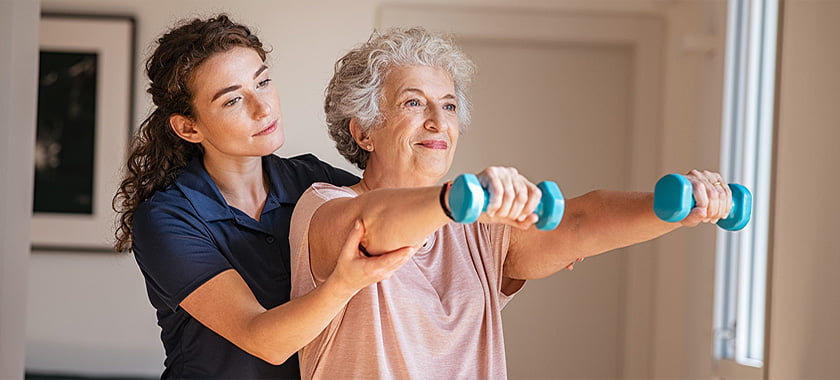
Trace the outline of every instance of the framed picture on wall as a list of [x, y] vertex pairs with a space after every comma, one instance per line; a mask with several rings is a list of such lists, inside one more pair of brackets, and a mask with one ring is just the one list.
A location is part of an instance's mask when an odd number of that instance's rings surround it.
[[37, 128], [34, 173], [33, 217], [31, 228], [33, 250], [78, 251], [111, 251], [116, 214], [110, 205], [120, 179], [120, 170], [125, 160], [131, 130], [135, 35], [135, 22], [132, 17], [53, 14], [42, 14], [40, 27]]

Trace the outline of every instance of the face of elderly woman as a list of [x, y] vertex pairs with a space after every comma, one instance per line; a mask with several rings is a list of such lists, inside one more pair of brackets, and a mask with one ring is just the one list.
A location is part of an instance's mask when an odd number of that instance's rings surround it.
[[459, 135], [459, 127], [457, 113], [458, 106], [453, 81], [446, 70], [426, 66], [409, 66], [392, 69], [385, 79], [383, 86], [383, 99], [380, 106], [384, 121], [383, 125], [372, 129], [370, 139], [373, 150], [367, 165], [368, 169], [383, 170], [397, 174], [408, 174], [418, 179], [423, 178], [432, 184], [444, 176], [449, 168], [453, 158]]

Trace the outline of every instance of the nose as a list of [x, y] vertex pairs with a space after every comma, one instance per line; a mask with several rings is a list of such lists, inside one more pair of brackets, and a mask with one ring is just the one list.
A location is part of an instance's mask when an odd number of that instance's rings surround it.
[[253, 103], [253, 116], [256, 120], [260, 120], [266, 116], [270, 115], [272, 108], [271, 98], [268, 96], [260, 96], [256, 97]]
[[424, 125], [425, 128], [431, 131], [440, 132], [445, 131], [450, 128], [450, 121], [447, 116], [443, 110], [436, 107], [433, 107], [427, 111], [427, 116]]

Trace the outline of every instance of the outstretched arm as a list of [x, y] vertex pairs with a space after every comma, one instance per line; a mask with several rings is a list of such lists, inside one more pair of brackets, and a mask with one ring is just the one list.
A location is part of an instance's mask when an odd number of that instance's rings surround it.
[[503, 274], [510, 279], [531, 279], [545, 277], [565, 268], [579, 259], [653, 239], [683, 226], [695, 226], [700, 223], [714, 223], [728, 215], [732, 206], [731, 192], [717, 173], [693, 170], [685, 176], [692, 182], [696, 205], [687, 218], [677, 224], [660, 221], [653, 212], [653, 193], [626, 192], [601, 190], [591, 192], [579, 197], [567, 200], [565, 216], [557, 229], [550, 231], [540, 231], [535, 229], [521, 230], [514, 229], [511, 233], [511, 243]]
[[[425, 239], [435, 231], [451, 221], [446, 215], [440, 201], [441, 186], [430, 187], [377, 189], [362, 194], [354, 198], [338, 198], [327, 201], [316, 210], [309, 225], [309, 235], [311, 267], [317, 281], [321, 281], [335, 266], [335, 254], [340, 248], [340, 237], [348, 231], [354, 221], [361, 220], [367, 232], [360, 244], [372, 255], [406, 246], [422, 245]], [[537, 221], [532, 213], [539, 200], [539, 192], [534, 185], [526, 181], [512, 168], [491, 167], [479, 173], [478, 177], [485, 186], [506, 190], [495, 192], [481, 221], [493, 223], [504, 223], [525, 229]]]

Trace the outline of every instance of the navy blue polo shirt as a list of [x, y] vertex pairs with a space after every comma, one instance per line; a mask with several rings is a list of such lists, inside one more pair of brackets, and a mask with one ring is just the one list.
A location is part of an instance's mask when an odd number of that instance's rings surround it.
[[354, 185], [359, 179], [350, 173], [333, 167], [309, 154], [290, 158], [282, 158], [272, 155], [261, 158], [271, 187], [259, 221], [228, 205], [204, 168], [200, 158], [193, 159], [172, 185], [156, 193], [136, 209], [133, 222], [133, 253], [144, 277], [149, 298], [156, 310], [166, 356], [162, 378], [221, 378], [254, 379], [300, 378], [298, 360], [295, 356], [276, 367], [245, 352], [204, 326], [179, 307], [184, 298], [208, 280], [231, 267], [238, 271], [263, 307], [270, 309], [288, 301], [290, 296], [290, 262], [288, 236], [293, 208], [301, 195], [313, 182], [327, 182], [342, 186]]

